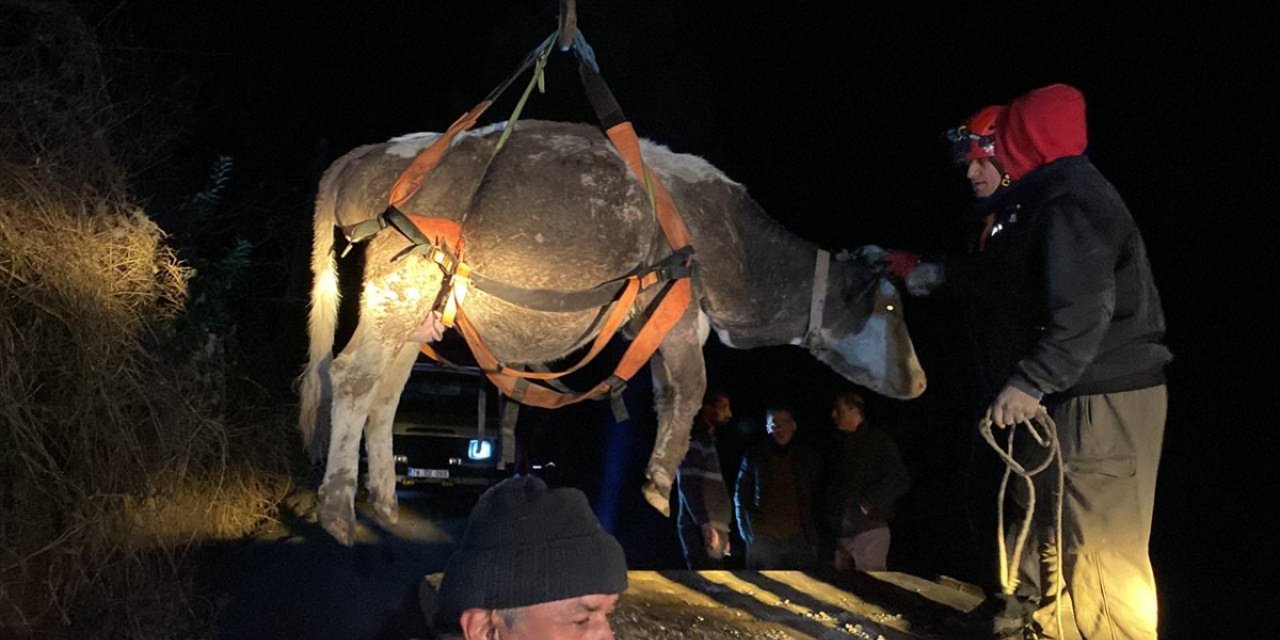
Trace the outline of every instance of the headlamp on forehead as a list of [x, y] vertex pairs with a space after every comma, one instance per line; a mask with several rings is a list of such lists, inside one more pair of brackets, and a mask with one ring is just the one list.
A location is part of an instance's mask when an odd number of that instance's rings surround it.
[[969, 118], [967, 122], [959, 127], [949, 130], [946, 135], [951, 147], [953, 157], [957, 164], [963, 165], [975, 159], [995, 158], [995, 143], [996, 121], [1004, 110], [1004, 106], [992, 105], [982, 109]]
[[983, 158], [990, 158], [995, 156], [995, 144], [993, 135], [980, 135], [975, 133], [966, 126], [962, 126], [947, 131], [946, 136], [951, 145], [953, 158], [956, 163], [962, 165], [966, 164], [972, 160]]

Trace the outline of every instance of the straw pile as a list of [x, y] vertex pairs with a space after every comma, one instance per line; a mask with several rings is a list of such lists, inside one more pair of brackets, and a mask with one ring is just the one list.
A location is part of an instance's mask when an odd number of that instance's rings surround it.
[[258, 398], [239, 403], [223, 377], [207, 375], [218, 363], [218, 337], [212, 334], [197, 353], [175, 354], [165, 346], [182, 311], [190, 270], [180, 264], [161, 230], [136, 206], [97, 194], [81, 195], [33, 171], [0, 164], [0, 629], [23, 635], [57, 629], [76, 637], [157, 637], [190, 633], [190, 624], [208, 616], [210, 605], [193, 600], [182, 562], [186, 551], [198, 544], [241, 536], [270, 516], [289, 487], [292, 444], [283, 410], [256, 409]]

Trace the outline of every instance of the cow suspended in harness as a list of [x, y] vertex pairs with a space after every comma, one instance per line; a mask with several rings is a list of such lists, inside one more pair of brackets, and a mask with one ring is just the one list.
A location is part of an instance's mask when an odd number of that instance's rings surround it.
[[[689, 430], [707, 384], [701, 347], [713, 328], [726, 345], [739, 348], [787, 344], [801, 345], [849, 380], [891, 397], [910, 398], [924, 392], [924, 378], [907, 333], [897, 292], [867, 259], [833, 260], [826, 251], [791, 234], [764, 213], [743, 188], [705, 161], [637, 138], [604, 85], [580, 34], [574, 39], [585, 82], [608, 136], [589, 125], [532, 121], [468, 131], [489, 98], [443, 134], [416, 134], [356, 149], [334, 162], [320, 181], [314, 225], [310, 360], [302, 379], [301, 428], [313, 457], [328, 456], [319, 509], [320, 523], [343, 544], [352, 543], [359, 441], [366, 441], [369, 497], [376, 517], [391, 524], [397, 519], [390, 427], [399, 396], [424, 340], [438, 338], [440, 324], [450, 323], [465, 336], [477, 360], [503, 392], [525, 403], [553, 407], [584, 399], [612, 396], [646, 362], [651, 363], [659, 425], [646, 473], [645, 498], [664, 514], [675, 470], [688, 446]], [[334, 358], [332, 351], [337, 313], [335, 225], [357, 236], [386, 227], [397, 228], [369, 235], [358, 325], [348, 345]], [[584, 349], [591, 358], [615, 330], [632, 341], [629, 353], [606, 380], [580, 393], [566, 393], [540, 384], [562, 359]], [[427, 155], [430, 168], [419, 181], [418, 166]], [[550, 52], [551, 38], [534, 53]]]

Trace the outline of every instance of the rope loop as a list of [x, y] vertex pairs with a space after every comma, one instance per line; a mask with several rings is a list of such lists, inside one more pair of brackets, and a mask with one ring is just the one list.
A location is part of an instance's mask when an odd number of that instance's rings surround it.
[[[1062, 613], [1060, 602], [1063, 586], [1062, 525], [1065, 473], [1060, 442], [1058, 438], [1056, 425], [1043, 405], [1032, 418], [1009, 427], [1007, 442], [1003, 448], [997, 443], [992, 430], [994, 424], [988, 416], [979, 421], [979, 430], [983, 438], [1005, 464], [999, 491], [997, 507], [997, 544], [999, 556], [999, 577], [1003, 594], [1012, 596], [1018, 584], [1018, 569], [1030, 531], [1036, 506], [1036, 492], [1033, 478], [1047, 469], [1055, 461], [1057, 486], [1054, 520], [1056, 555], [1056, 566], [1050, 568], [1054, 578], [1054, 611], [1058, 629], [1058, 637], [1062, 637]], [[1015, 474], [1024, 480], [1028, 493], [1028, 503], [1016, 536], [1012, 554], [1008, 553], [1005, 531], [1005, 518], [1004, 507], [1009, 479]], [[1024, 427], [1031, 438], [1037, 445], [1046, 450], [1043, 460], [1029, 470], [1014, 457], [1014, 440], [1019, 427]]]

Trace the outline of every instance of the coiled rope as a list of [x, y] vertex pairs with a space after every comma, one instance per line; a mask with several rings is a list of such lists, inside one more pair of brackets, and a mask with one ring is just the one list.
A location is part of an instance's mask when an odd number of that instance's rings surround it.
[[[1062, 519], [1065, 484], [1065, 474], [1060, 443], [1058, 439], [1056, 424], [1041, 405], [1033, 419], [1009, 426], [1007, 444], [1002, 448], [996, 441], [992, 431], [993, 421], [984, 417], [979, 423], [979, 431], [988, 444], [1004, 462], [1005, 468], [999, 489], [997, 542], [999, 555], [999, 575], [1002, 591], [1007, 596], [1012, 596], [1018, 584], [1018, 569], [1035, 512], [1036, 494], [1033, 478], [1044, 471], [1056, 460], [1057, 487], [1054, 520], [1057, 567], [1050, 567], [1054, 578], [1054, 613], [1059, 638], [1063, 636], [1060, 600], [1063, 588], [1062, 568], [1064, 564], [1062, 552]], [[1028, 490], [1028, 503], [1016, 538], [1012, 555], [1008, 553], [1005, 531], [1005, 518], [1004, 507], [1009, 479], [1015, 474], [1022, 478]], [[1024, 427], [1035, 442], [1047, 451], [1043, 461], [1029, 470], [1014, 458], [1014, 440], [1019, 426]]]

